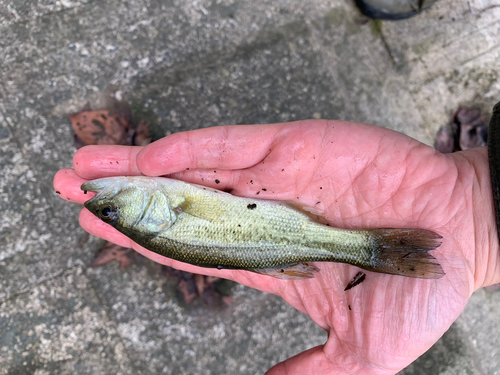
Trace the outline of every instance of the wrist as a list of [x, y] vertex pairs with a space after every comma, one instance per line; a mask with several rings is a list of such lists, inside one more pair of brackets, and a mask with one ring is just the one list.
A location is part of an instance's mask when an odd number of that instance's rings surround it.
[[467, 252], [464, 245], [464, 249], [468, 254], [469, 262], [474, 273], [474, 290], [500, 282], [500, 245], [496, 220], [489, 166], [488, 157], [488, 152], [486, 147], [472, 149], [455, 154], [457, 159], [464, 159], [461, 161], [457, 160], [457, 166], [459, 170], [462, 163], [466, 163], [470, 166], [461, 170], [471, 168], [471, 176], [460, 176], [466, 178], [471, 178], [470, 190], [471, 198], [472, 221], [474, 229], [472, 242]]

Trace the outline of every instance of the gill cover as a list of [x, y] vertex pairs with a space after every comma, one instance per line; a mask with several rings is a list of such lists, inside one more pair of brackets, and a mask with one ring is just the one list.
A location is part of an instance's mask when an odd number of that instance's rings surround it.
[[[85, 191], [95, 191], [96, 195], [85, 203], [85, 207], [101, 220], [110, 224], [127, 236], [131, 230], [146, 234], [155, 234], [162, 230], [171, 226], [178, 217], [173, 207], [169, 207], [168, 199], [158, 183], [153, 179], [146, 180], [135, 177], [110, 177], [87, 182], [80, 187]], [[108, 216], [111, 211], [115, 220], [110, 221]]]
[[166, 196], [162, 191], [158, 190], [149, 195], [147, 192], [144, 192], [144, 206], [142, 215], [133, 226], [133, 228], [141, 232], [152, 233], [156, 233], [171, 226], [177, 220], [177, 214], [174, 210], [170, 209]]

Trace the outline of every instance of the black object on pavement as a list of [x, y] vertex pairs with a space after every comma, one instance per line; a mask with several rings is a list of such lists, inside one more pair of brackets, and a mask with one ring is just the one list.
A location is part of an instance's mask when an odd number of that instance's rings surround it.
[[355, 0], [356, 4], [363, 14], [374, 19], [395, 20], [403, 19], [411, 17], [419, 13], [427, 8], [438, 0]]

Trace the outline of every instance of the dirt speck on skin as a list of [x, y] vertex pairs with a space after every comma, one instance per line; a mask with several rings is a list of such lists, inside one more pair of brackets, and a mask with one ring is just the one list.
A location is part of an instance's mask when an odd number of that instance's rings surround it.
[[358, 272], [354, 277], [349, 283], [344, 290], [345, 291], [346, 291], [360, 284], [365, 280], [366, 276], [367, 275], [362, 272]]

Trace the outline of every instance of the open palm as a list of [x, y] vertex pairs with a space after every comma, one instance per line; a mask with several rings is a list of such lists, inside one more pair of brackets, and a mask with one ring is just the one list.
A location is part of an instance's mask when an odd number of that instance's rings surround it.
[[[81, 204], [90, 197], [80, 192], [80, 184], [90, 179], [120, 175], [165, 175], [229, 191], [236, 195], [290, 201], [317, 209], [331, 226], [343, 228], [405, 227], [429, 229], [443, 235], [443, 243], [433, 254], [442, 265], [446, 275], [438, 280], [423, 280], [368, 272], [364, 283], [344, 293], [344, 288], [358, 271], [355, 267], [337, 263], [316, 263], [320, 271], [313, 279], [293, 281], [280, 280], [244, 271], [204, 269], [164, 258], [139, 246], [83, 209], [80, 216], [81, 225], [89, 232], [119, 245], [131, 247], [154, 260], [183, 270], [228, 278], [257, 289], [279, 295], [297, 309], [307, 314], [330, 334], [327, 343], [303, 353], [271, 368], [269, 374], [393, 374], [405, 367], [434, 344], [457, 318], [475, 289], [492, 283], [498, 272], [486, 269], [485, 261], [497, 246], [494, 231], [493, 210], [490, 196], [487, 157], [485, 148], [451, 155], [442, 155], [431, 148], [399, 133], [369, 125], [336, 121], [307, 121], [288, 124], [218, 127], [171, 135], [144, 148], [119, 146], [89, 146], [78, 151], [74, 158], [74, 170], [59, 170], [53, 184], [63, 197]], [[475, 216], [480, 208], [477, 196], [482, 196], [481, 207], [485, 207], [481, 225]]]

